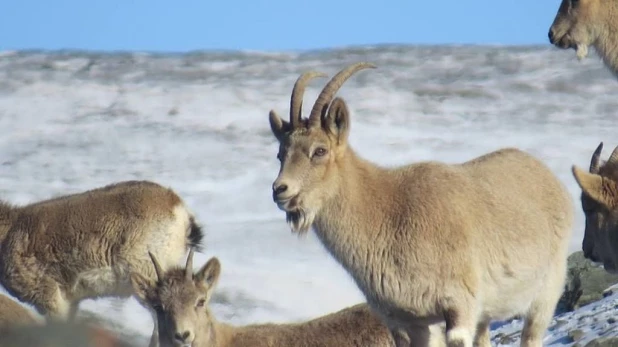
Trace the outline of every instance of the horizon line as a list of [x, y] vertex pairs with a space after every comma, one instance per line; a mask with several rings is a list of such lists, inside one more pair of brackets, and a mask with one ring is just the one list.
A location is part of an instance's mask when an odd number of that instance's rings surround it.
[[237, 49], [229, 48], [207, 48], [180, 50], [135, 49], [103, 49], [81, 48], [37, 48], [33, 47], [29, 48], [4, 48], [0, 47], [0, 57], [12, 53], [79, 53], [102, 54], [120, 54], [124, 53], [151, 54], [169, 54], [173, 55], [177, 54], [216, 53], [255, 53], [278, 54], [299, 54], [319, 52], [358, 49], [370, 50], [388, 47], [489, 47], [530, 48], [539, 48], [546, 47], [550, 49], [555, 47], [548, 43], [529, 43], [527, 44], [517, 43], [412, 43], [395, 43], [353, 44], [311, 48], [293, 49], [253, 49], [249, 48], [245, 49], [241, 48]]

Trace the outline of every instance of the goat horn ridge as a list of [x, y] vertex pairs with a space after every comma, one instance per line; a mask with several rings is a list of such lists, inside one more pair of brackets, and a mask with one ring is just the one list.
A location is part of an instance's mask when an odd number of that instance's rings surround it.
[[293, 88], [291, 96], [290, 105], [290, 122], [293, 129], [299, 126], [301, 122], [303, 96], [307, 85], [312, 79], [320, 77], [328, 77], [325, 73], [314, 71], [310, 71], [302, 74], [296, 81]]
[[309, 118], [310, 126], [315, 126], [319, 124], [321, 117], [337, 92], [345, 82], [348, 79], [357, 72], [364, 69], [373, 68], [377, 68], [377, 66], [371, 63], [365, 62], [360, 62], [351, 65], [338, 72], [325, 86], [317, 98], [311, 111]]

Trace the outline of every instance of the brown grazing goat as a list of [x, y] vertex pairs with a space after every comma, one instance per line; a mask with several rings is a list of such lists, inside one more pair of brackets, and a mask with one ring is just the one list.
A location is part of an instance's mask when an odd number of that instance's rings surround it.
[[[160, 275], [158, 281], [154, 282], [138, 274], [133, 275], [133, 282], [137, 293], [158, 313], [160, 345], [164, 347], [173, 346], [212, 347], [381, 347], [392, 347], [394, 342], [388, 329], [370, 310], [366, 304], [359, 304], [328, 315], [305, 322], [289, 324], [264, 324], [243, 326], [239, 327], [219, 322], [207, 306], [216, 285], [221, 271], [221, 266], [217, 258], [213, 257], [194, 274], [192, 263], [193, 253], [190, 251], [185, 268], [175, 268], [164, 272], [153, 254], [152, 259], [155, 268]], [[436, 347], [443, 345], [444, 333], [436, 326], [433, 342]]]

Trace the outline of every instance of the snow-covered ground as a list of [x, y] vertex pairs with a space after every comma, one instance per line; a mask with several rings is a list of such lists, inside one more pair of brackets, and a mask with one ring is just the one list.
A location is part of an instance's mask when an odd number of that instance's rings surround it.
[[[580, 346], [584, 346], [589, 342], [595, 339], [611, 337], [618, 337], [618, 287], [611, 294], [600, 300], [573, 311], [556, 316], [546, 334], [544, 345], [551, 346], [570, 346], [577, 342]], [[523, 321], [518, 319], [500, 326], [492, 331], [492, 342], [497, 346], [519, 346], [519, 339], [521, 330], [523, 326]]]
[[[234, 324], [298, 321], [320, 316], [364, 300], [360, 292], [346, 272], [327, 253], [313, 234], [300, 239], [290, 234], [283, 213], [273, 204], [270, 189], [278, 170], [277, 145], [267, 123], [270, 108], [287, 115], [292, 84], [301, 72], [317, 69], [330, 75], [350, 63], [371, 60], [379, 69], [362, 72], [350, 79], [338, 94], [347, 100], [351, 115], [350, 143], [360, 155], [383, 166], [426, 160], [461, 162], [501, 147], [516, 146], [544, 160], [568, 188], [576, 204], [580, 193], [571, 173], [571, 164], [586, 168], [598, 143], [605, 141], [604, 159], [617, 144], [618, 83], [594, 56], [578, 63], [572, 51], [562, 51], [547, 45], [539, 47], [428, 46], [424, 47], [391, 46], [280, 53], [215, 52], [163, 55], [139, 53], [6, 52], [0, 54], [0, 196], [16, 205], [85, 190], [120, 180], [150, 179], [176, 189], [206, 228], [205, 254], [196, 254], [195, 267], [215, 255], [222, 261], [222, 275], [212, 308], [220, 319]], [[617, 329], [610, 316], [616, 316], [616, 295], [558, 318], [545, 343], [568, 346], [567, 332], [580, 328], [587, 340]], [[80, 306], [110, 318], [145, 341], [152, 330], [151, 316], [132, 299], [126, 301], [88, 300]], [[583, 216], [578, 205], [570, 251], [580, 250], [583, 233]], [[322, 83], [317, 81], [306, 90], [305, 113], [309, 109]], [[521, 325], [517, 322], [497, 328], [492, 335], [511, 333]]]

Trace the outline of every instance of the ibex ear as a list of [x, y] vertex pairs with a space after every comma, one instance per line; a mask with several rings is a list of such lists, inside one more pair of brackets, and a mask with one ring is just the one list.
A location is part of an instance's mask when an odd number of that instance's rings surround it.
[[605, 178], [599, 175], [587, 172], [573, 165], [572, 171], [576, 181], [584, 193], [600, 204], [608, 208], [614, 207], [614, 194], [618, 194], [618, 186], [613, 180]]
[[342, 98], [338, 97], [331, 102], [327, 115], [323, 121], [323, 127], [337, 138], [337, 143], [342, 144], [346, 142], [348, 137], [350, 124], [349, 121], [349, 112], [345, 102]]
[[144, 302], [148, 302], [151, 297], [152, 290], [156, 284], [139, 273], [133, 272], [130, 276], [131, 284], [133, 288], [135, 294], [140, 301]]
[[283, 134], [290, 129], [290, 124], [277, 115], [275, 111], [271, 110], [269, 113], [269, 121], [272, 132], [279, 142], [283, 138]]
[[207, 296], [209, 299], [212, 292], [218, 281], [221, 271], [221, 266], [219, 261], [217, 257], [212, 257], [197, 273], [194, 278], [196, 282], [205, 285], [207, 289]]

